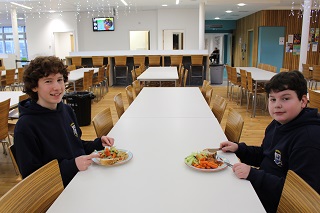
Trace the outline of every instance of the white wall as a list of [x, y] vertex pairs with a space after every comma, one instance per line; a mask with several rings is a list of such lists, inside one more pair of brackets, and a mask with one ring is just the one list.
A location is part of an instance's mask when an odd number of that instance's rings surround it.
[[75, 13], [71, 12], [68, 13], [63, 13], [61, 17], [60, 14], [49, 14], [45, 16], [37, 17], [31, 17], [26, 19], [26, 33], [27, 39], [29, 60], [41, 55], [54, 55], [54, 39], [53, 32], [74, 32], [75, 40], [78, 38], [76, 34], [77, 30], [77, 23]]
[[88, 16], [87, 13], [80, 13], [80, 21], [76, 20], [75, 12], [63, 13], [61, 17], [59, 14], [50, 14], [42, 17], [28, 18], [26, 21], [26, 27], [27, 35], [29, 60], [39, 55], [52, 55], [54, 52], [53, 44], [54, 44], [53, 32], [74, 32], [75, 42], [75, 51], [96, 51], [119, 50], [129, 50], [130, 46], [129, 41], [129, 32], [133, 30], [143, 30], [150, 31], [150, 50], [162, 50], [162, 31], [166, 29], [181, 29], [185, 31], [184, 42], [184, 49], [189, 50], [198, 49], [199, 41], [199, 32], [198, 9], [160, 9], [162, 10], [139, 11], [129, 13], [126, 15], [119, 11], [119, 19], [115, 18], [115, 31], [107, 32], [93, 32], [92, 27], [92, 15]]

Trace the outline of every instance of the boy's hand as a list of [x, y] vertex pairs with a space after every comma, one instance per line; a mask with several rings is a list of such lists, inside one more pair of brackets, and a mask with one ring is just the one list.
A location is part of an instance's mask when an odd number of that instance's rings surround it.
[[106, 147], [104, 146], [110, 146], [110, 147], [114, 145], [114, 138], [113, 138], [106, 136], [102, 136], [101, 138], [102, 146]]
[[238, 144], [234, 143], [235, 142], [226, 141], [221, 143], [220, 142], [220, 147], [223, 152], [236, 152], [238, 149]]
[[77, 167], [79, 171], [83, 171], [88, 169], [87, 168], [92, 164], [92, 158], [96, 158], [100, 157], [100, 155], [96, 153], [93, 153], [89, 155], [83, 155], [76, 158], [75, 157], [75, 162]]
[[232, 168], [236, 176], [241, 179], [246, 179], [248, 176], [250, 172], [251, 167], [249, 165], [242, 163], [238, 163], [234, 164], [233, 168]]

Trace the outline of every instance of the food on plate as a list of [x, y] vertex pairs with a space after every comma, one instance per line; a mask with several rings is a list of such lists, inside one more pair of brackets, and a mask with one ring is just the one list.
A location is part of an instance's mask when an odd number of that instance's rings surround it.
[[215, 169], [222, 165], [224, 163], [222, 162], [217, 160], [216, 157], [216, 152], [214, 153], [203, 151], [199, 152], [194, 152], [190, 155], [185, 158], [185, 163], [189, 165], [193, 166], [197, 168], [204, 169]]
[[120, 162], [125, 160], [128, 158], [128, 154], [126, 152], [116, 149], [117, 148], [113, 146], [109, 148], [107, 147], [105, 147], [105, 149], [101, 151], [99, 151], [100, 159], [100, 164], [103, 165], [112, 165], [118, 162]]

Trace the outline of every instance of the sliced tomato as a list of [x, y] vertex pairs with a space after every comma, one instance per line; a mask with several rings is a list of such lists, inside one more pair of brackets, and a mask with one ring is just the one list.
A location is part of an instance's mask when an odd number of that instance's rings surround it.
[[106, 147], [104, 151], [106, 156], [106, 157], [110, 156], [110, 150], [107, 148]]

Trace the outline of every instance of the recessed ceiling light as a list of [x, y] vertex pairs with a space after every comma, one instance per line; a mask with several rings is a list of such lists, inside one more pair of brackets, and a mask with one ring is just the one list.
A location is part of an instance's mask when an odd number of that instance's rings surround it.
[[179, 4], [179, 0], [176, 0], [176, 4], [178, 5]]
[[164, 4], [161, 6], [165, 7], [169, 5]]
[[19, 20], [23, 20], [25, 18], [20, 17], [16, 18]]
[[47, 12], [51, 13], [55, 13], [57, 11], [53, 10], [50, 10]]
[[28, 9], [32, 9], [32, 8], [18, 3], [12, 2], [10, 2], [11, 4], [22, 7]]
[[228, 13], [232, 13], [234, 11], [228, 10], [224, 12]]
[[121, 0], [122, 3], [126, 6], [128, 6], [127, 2], [125, 0]]
[[240, 3], [236, 5], [240, 6], [242, 6], [240, 7], [247, 5], [244, 3]]
[[213, 18], [217, 20], [221, 18], [218, 17]]

